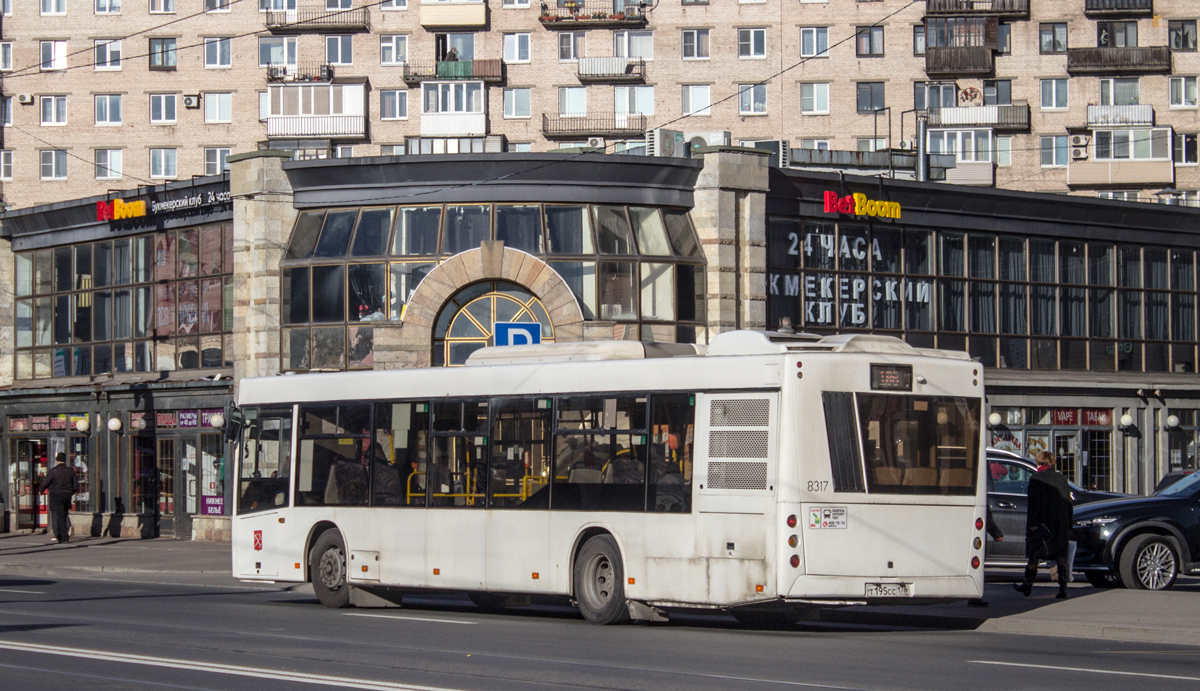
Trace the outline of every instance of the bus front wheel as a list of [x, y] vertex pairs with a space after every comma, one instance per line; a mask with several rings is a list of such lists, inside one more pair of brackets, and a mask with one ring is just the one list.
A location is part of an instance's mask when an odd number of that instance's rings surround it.
[[624, 593], [624, 575], [620, 552], [614, 539], [608, 535], [599, 535], [588, 539], [580, 551], [574, 567], [574, 590], [580, 612], [590, 623], [603, 625], [627, 623], [630, 617]]
[[314, 590], [320, 602], [330, 608], [343, 608], [350, 605], [350, 588], [346, 581], [346, 559], [344, 543], [338, 530], [330, 529], [320, 535], [309, 555], [309, 569]]

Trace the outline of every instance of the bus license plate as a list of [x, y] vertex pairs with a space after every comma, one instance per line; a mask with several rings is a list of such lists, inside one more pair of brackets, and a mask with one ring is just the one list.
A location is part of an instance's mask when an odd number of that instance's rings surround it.
[[865, 587], [865, 596], [869, 598], [882, 598], [911, 597], [912, 595], [910, 584], [902, 583], [867, 583]]

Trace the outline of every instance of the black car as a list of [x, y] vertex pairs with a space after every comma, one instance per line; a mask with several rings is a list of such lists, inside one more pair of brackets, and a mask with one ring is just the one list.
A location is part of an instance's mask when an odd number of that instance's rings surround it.
[[[1036, 472], [1037, 466], [1031, 459], [1009, 452], [996, 449], [986, 449], [988, 463], [987, 484], [989, 507], [995, 520], [1004, 535], [1004, 541], [994, 542], [989, 535], [985, 553], [987, 566], [1009, 566], [1026, 563], [1025, 540], [1028, 483], [1030, 477]], [[1123, 498], [1130, 495], [1117, 493], [1086, 490], [1069, 482], [1075, 506], [1088, 503]]]
[[1127, 588], [1157, 590], [1169, 588], [1180, 573], [1188, 574], [1200, 572], [1200, 509], [1200, 473], [1193, 473], [1153, 496], [1101, 502], [1076, 509], [1072, 537], [1078, 544], [1074, 568], [1084, 573], [1093, 585], [1100, 587], [1121, 583]]
[[1174, 484], [1185, 477], [1196, 471], [1193, 470], [1180, 470], [1166, 473], [1159, 481], [1156, 485], [1152, 494], [1156, 495], [1164, 489]]

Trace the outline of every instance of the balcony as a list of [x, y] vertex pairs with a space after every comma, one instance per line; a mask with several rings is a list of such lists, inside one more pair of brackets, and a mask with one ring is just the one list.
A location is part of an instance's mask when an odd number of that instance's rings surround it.
[[456, 2], [447, 2], [427, 1], [422, 3], [420, 13], [420, 23], [422, 27], [451, 28], [486, 28], [488, 24], [488, 6], [482, 1]]
[[328, 82], [332, 80], [334, 72], [332, 65], [322, 62], [313, 62], [311, 63], [299, 63], [294, 65], [284, 64], [274, 64], [266, 66], [268, 83], [317, 82]]
[[296, 116], [271, 116], [267, 118], [267, 138], [285, 138], [290, 137], [307, 138], [354, 139], [366, 138], [366, 124], [365, 117], [361, 115], [300, 115]]
[[994, 186], [995, 178], [995, 165], [991, 162], [972, 162], [958, 161], [954, 167], [946, 169], [944, 183], [977, 186]]
[[638, 28], [646, 25], [647, 19], [641, 8], [636, 5], [627, 5], [622, 12], [613, 12], [611, 6], [607, 7], [599, 5], [595, 8], [588, 8], [581, 6], [574, 8], [549, 8], [541, 11], [539, 19], [545, 28], [564, 30], [618, 28]]
[[1084, 14], [1090, 17], [1126, 16], [1153, 16], [1153, 0], [1085, 0]]
[[961, 47], [929, 47], [926, 52], [926, 73], [931, 77], [948, 77], [974, 75], [990, 75], [993, 71], [993, 50], [985, 46], [963, 46]]
[[1104, 75], [1166, 73], [1171, 71], [1171, 54], [1168, 46], [1152, 46], [1148, 47], [1116, 47], [1072, 48], [1068, 49], [1067, 71], [1072, 76], [1090, 74]]
[[1175, 167], [1173, 160], [1124, 160], [1073, 160], [1068, 166], [1068, 186], [1099, 186], [1118, 185], [1130, 187], [1145, 186], [1165, 186], [1174, 184]]
[[1088, 127], [1124, 126], [1153, 126], [1155, 122], [1155, 114], [1153, 105], [1111, 105], [1107, 106], [1089, 105], [1087, 109], [1087, 121]]
[[1029, 0], [926, 0], [926, 16], [982, 16], [1015, 17], [1027, 18], [1029, 14]]
[[1009, 105], [953, 107], [928, 110], [928, 126], [933, 127], [989, 127], [999, 131], [1027, 131], [1030, 126], [1030, 109], [1027, 103], [1018, 103]]
[[504, 76], [504, 62], [499, 59], [481, 60], [435, 61], [415, 61], [404, 64], [404, 80], [410, 84], [417, 84], [424, 81], [441, 80], [468, 80], [495, 83], [503, 82]]
[[272, 34], [330, 33], [358, 33], [370, 31], [369, 11], [367, 7], [361, 7], [345, 9], [330, 9], [320, 6], [314, 7], [302, 7], [295, 10], [275, 11], [265, 11], [265, 25]]
[[457, 137], [486, 135], [487, 125], [486, 113], [479, 113], [426, 113], [421, 115], [420, 134], [424, 136], [446, 136]]
[[580, 82], [584, 83], [599, 82], [643, 82], [645, 78], [646, 65], [643, 59], [639, 58], [609, 57], [598, 57], [596, 58], [579, 58], [577, 65], [577, 76]]
[[569, 139], [592, 136], [615, 137], [640, 137], [644, 135], [647, 124], [647, 116], [630, 114], [607, 114], [601, 115], [571, 116], [543, 114], [543, 135], [547, 138]]

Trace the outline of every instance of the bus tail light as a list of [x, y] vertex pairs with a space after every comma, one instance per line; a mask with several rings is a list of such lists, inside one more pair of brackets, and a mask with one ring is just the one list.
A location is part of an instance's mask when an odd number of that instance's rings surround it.
[[800, 559], [798, 555], [792, 555], [790, 559], [790, 563], [793, 568], [798, 568], [800, 564]]
[[978, 556], [974, 556], [971, 560], [971, 565], [973, 569], [978, 569], [980, 565], [980, 560]]
[[792, 528], [796, 527], [798, 520], [796, 515], [792, 514], [787, 517], [786, 522], [788, 527]]
[[982, 530], [984, 527], [984, 522], [983, 518], [977, 518], [975, 522], [975, 528], [978, 530]]

